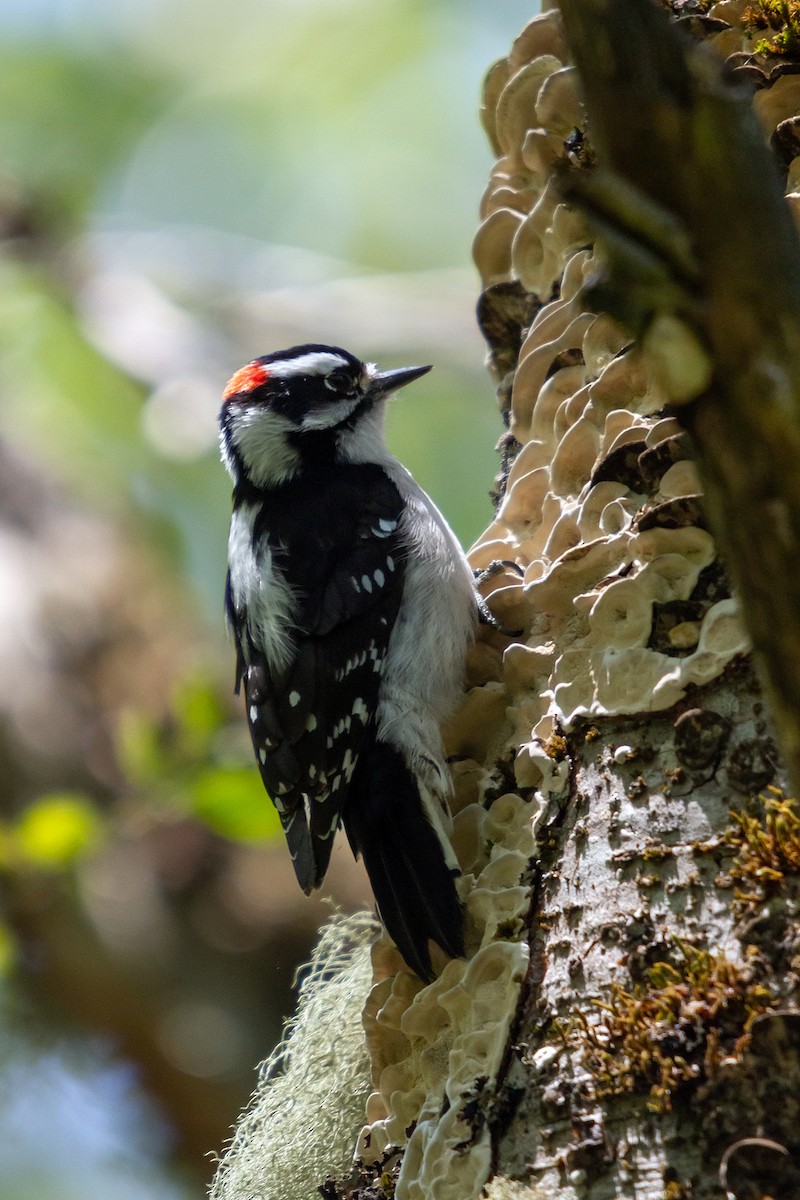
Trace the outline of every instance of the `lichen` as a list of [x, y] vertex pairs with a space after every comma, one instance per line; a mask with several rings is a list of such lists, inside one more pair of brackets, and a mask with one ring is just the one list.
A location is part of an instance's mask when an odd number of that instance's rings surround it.
[[286, 1029], [283, 1041], [263, 1066], [257, 1091], [222, 1159], [210, 1193], [211, 1200], [243, 1200], [257, 1195], [275, 1200], [312, 1200], [327, 1170], [349, 1173], [353, 1147], [369, 1083], [367, 1054], [360, 1020], [361, 1006], [371, 979], [369, 949], [378, 923], [366, 912], [346, 917], [338, 916], [324, 928], [300, 988], [297, 1013]]

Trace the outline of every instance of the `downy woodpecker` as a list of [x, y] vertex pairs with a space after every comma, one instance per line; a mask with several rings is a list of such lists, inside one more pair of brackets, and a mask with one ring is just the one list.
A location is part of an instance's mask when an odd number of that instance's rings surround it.
[[343, 824], [355, 856], [362, 854], [383, 924], [410, 967], [425, 981], [433, 978], [429, 939], [451, 956], [464, 954], [463, 913], [453, 880], [459, 871], [448, 840], [450, 779], [444, 757], [439, 725], [454, 709], [462, 689], [466, 651], [477, 627], [478, 605], [472, 572], [455, 537], [436, 506], [384, 444], [384, 420], [387, 398], [431, 369], [425, 366], [383, 372], [337, 347], [309, 343], [257, 358], [235, 373], [225, 389], [220, 417], [222, 458], [233, 480], [233, 511], [229, 542], [226, 612], [237, 650], [236, 691], [243, 685], [250, 730], [264, 785], [279, 813], [299, 883], [306, 893], [322, 884], [337, 827]]

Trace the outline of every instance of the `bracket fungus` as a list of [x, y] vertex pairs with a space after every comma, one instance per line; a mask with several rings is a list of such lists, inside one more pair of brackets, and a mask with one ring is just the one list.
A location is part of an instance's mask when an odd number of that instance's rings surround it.
[[[705, 528], [696, 470], [680, 441], [680, 426], [663, 412], [673, 393], [702, 385], [708, 365], [702, 353], [686, 355], [686, 331], [676, 327], [658, 346], [681, 346], [662, 361], [630, 345], [628, 334], [609, 317], [585, 310], [582, 290], [598, 271], [597, 257], [580, 218], [563, 199], [554, 178], [559, 164], [573, 163], [586, 135], [574, 70], [567, 59], [559, 12], [551, 8], [529, 23], [506, 64], [496, 64], [488, 78], [483, 109], [484, 126], [496, 132], [500, 158], [484, 201], [484, 221], [507, 206], [509, 188], [515, 193], [515, 222], [506, 226], [509, 246], [492, 250], [510, 264], [512, 279], [533, 298], [537, 309], [524, 334], [512, 379], [497, 379], [515, 451], [496, 518], [470, 552], [477, 567], [496, 557], [514, 560], [523, 576], [492, 581], [486, 594], [491, 604], [502, 589], [502, 605], [526, 617], [526, 650], [531, 654], [526, 711], [532, 732], [545, 717], [567, 728], [578, 717], [655, 711], [676, 704], [690, 685], [709, 682], [749, 646], [732, 599], [704, 602], [701, 575], [717, 559], [713, 539]], [[519, 710], [521, 656], [517, 645], [506, 649], [502, 681]], [[785, 81], [771, 109], [761, 100], [761, 120], [784, 121], [793, 105]], [[660, 612], [690, 604], [690, 619], [672, 621], [666, 638], [655, 636]], [[487, 331], [491, 363], [501, 356], [494, 330]], [[711, 24], [711, 42], [728, 27]], [[491, 290], [494, 276], [484, 273], [484, 287]]]
[[[459, 881], [466, 910], [470, 960], [451, 960], [433, 983], [425, 987], [403, 971], [380, 978], [371, 991], [363, 1015], [372, 1064], [374, 1089], [367, 1104], [368, 1123], [360, 1135], [359, 1154], [365, 1162], [378, 1162], [390, 1147], [405, 1147], [395, 1194], [401, 1200], [425, 1200], [432, 1195], [447, 1200], [476, 1195], [490, 1168], [490, 1151], [486, 1112], [481, 1111], [480, 1094], [485, 1089], [488, 1095], [500, 1069], [528, 964], [528, 945], [522, 938], [531, 895], [525, 877], [535, 845], [535, 831], [545, 814], [546, 805], [532, 806], [513, 793], [499, 797], [488, 809], [475, 802], [457, 813], [453, 840], [464, 873]], [[377, 977], [387, 946], [380, 941], [372, 954]]]

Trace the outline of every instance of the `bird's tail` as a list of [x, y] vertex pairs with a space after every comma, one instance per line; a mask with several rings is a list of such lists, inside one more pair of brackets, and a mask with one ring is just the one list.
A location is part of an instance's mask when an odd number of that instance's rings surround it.
[[434, 977], [428, 943], [432, 939], [451, 957], [464, 955], [464, 914], [454, 883], [455, 870], [449, 866], [441, 838], [425, 811], [416, 780], [398, 751], [387, 743], [377, 742], [363, 750], [349, 790], [343, 820], [353, 852], [363, 857], [383, 924], [405, 960], [420, 978], [429, 983]]

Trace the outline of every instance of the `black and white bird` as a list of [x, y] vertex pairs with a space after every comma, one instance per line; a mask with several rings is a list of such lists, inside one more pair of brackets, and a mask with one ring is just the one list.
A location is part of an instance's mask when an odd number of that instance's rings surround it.
[[453, 957], [464, 954], [463, 915], [454, 880], [459, 870], [448, 839], [450, 782], [439, 729], [461, 695], [466, 654], [477, 625], [478, 607], [473, 574], [457, 541], [437, 507], [385, 445], [384, 420], [387, 398], [431, 369], [427, 365], [383, 372], [337, 347], [309, 343], [257, 358], [234, 374], [226, 388], [220, 416], [222, 457], [233, 479], [233, 512], [229, 539], [226, 611], [237, 649], [236, 689], [243, 685], [250, 730], [264, 785], [279, 813], [299, 883], [306, 893], [322, 884], [337, 828], [343, 824], [354, 853], [363, 857], [383, 923], [409, 966], [424, 980], [432, 979], [429, 939]]

